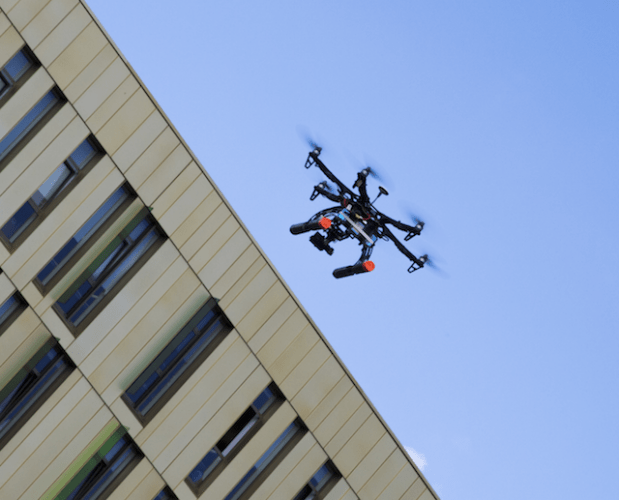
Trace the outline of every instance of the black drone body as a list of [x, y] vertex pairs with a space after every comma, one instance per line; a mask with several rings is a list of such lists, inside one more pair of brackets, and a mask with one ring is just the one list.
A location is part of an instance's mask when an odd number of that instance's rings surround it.
[[409, 225], [393, 219], [378, 211], [373, 204], [381, 194], [388, 194], [386, 189], [381, 186], [377, 197], [372, 203], [367, 193], [367, 177], [373, 173], [371, 168], [367, 167], [359, 172], [352, 189], [358, 189], [359, 195], [343, 184], [324, 164], [319, 158], [322, 149], [314, 144], [305, 163], [306, 168], [316, 165], [330, 181], [336, 184], [337, 192], [332, 191], [327, 182], [322, 182], [315, 186], [310, 199], [314, 200], [320, 195], [336, 203], [334, 207], [319, 211], [306, 222], [292, 225], [289, 230], [295, 235], [311, 231], [318, 231], [309, 238], [315, 247], [332, 255], [333, 249], [330, 244], [350, 238], [356, 239], [362, 247], [360, 258], [355, 264], [333, 270], [333, 276], [339, 278], [369, 272], [375, 268], [374, 263], [369, 259], [378, 240], [391, 240], [399, 251], [407, 257], [412, 263], [408, 269], [409, 274], [429, 263], [427, 254], [416, 258], [394, 235], [387, 225], [405, 232], [404, 241], [407, 241], [421, 233], [425, 224], [417, 219], [415, 225]]

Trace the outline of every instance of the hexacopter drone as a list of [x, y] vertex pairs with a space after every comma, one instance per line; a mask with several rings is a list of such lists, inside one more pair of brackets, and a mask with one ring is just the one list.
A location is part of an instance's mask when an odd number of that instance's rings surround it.
[[375, 174], [369, 166], [358, 172], [353, 188], [359, 189], [357, 194], [343, 184], [324, 164], [319, 158], [322, 148], [313, 144], [305, 164], [305, 169], [315, 165], [325, 174], [328, 179], [337, 185], [336, 193], [325, 180], [317, 185], [309, 199], [314, 200], [320, 194], [339, 205], [319, 211], [306, 222], [292, 225], [289, 230], [295, 235], [311, 231], [318, 231], [309, 238], [315, 247], [332, 255], [333, 251], [330, 243], [350, 238], [356, 239], [362, 247], [360, 258], [355, 264], [333, 270], [334, 278], [340, 278], [372, 271], [375, 267], [374, 263], [369, 259], [376, 243], [380, 239], [392, 241], [400, 252], [404, 254], [412, 263], [408, 269], [409, 274], [431, 263], [427, 255], [416, 257], [395, 237], [387, 225], [407, 233], [403, 241], [407, 241], [420, 234], [425, 224], [416, 218], [414, 227], [393, 219], [378, 211], [373, 204], [382, 195], [388, 195], [387, 190], [380, 185], [379, 193], [372, 203], [367, 195], [367, 176]]

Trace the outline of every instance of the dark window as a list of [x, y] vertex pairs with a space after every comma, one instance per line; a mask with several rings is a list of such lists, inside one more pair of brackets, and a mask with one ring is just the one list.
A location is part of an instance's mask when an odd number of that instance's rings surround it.
[[157, 496], [152, 499], [154, 500], [178, 500], [177, 497], [167, 485]]
[[50, 339], [7, 384], [0, 392], [0, 449], [4, 446], [9, 440], [43, 404], [54, 391], [68, 376], [73, 369], [74, 365], [57, 342]]
[[146, 425], [174, 394], [178, 389], [216, 347], [231, 329], [231, 325], [223, 313], [216, 304], [215, 299], [210, 299], [179, 332], [130, 386], [123, 396], [125, 403], [131, 408], [142, 424]]
[[300, 439], [306, 430], [302, 423], [298, 419], [292, 423], [287, 428], [261, 457], [234, 488], [225, 498], [225, 500], [238, 500], [242, 498], [248, 498], [262, 483], [274, 469], [285, 457], [292, 448]]
[[103, 305], [103, 301], [131, 270], [136, 272], [152, 254], [151, 250], [155, 250], [163, 239], [163, 235], [154, 219], [149, 213], [148, 209], [143, 208], [119, 233], [81, 274], [56, 302], [55, 306], [56, 310], [70, 326], [78, 328], [95, 309], [99, 311]]
[[21, 49], [0, 71], [0, 97], [2, 97], [9, 89], [13, 87], [18, 80], [22, 77], [33, 64], [32, 57], [26, 49]]
[[4, 332], [8, 328], [27, 306], [27, 305], [19, 293], [15, 293], [0, 305], [0, 334]]
[[64, 489], [54, 498], [68, 500], [93, 500], [107, 498], [137, 464], [143, 456], [140, 450], [126, 433], [125, 429], [120, 427], [104, 444], [98, 451], [82, 468]]
[[57, 103], [61, 101], [61, 94], [55, 88], [44, 96], [8, 134], [0, 142], [0, 162], [15, 148], [26, 135]]
[[44, 292], [48, 291], [49, 286], [55, 284], [56, 280], [52, 279], [61, 273], [60, 272], [71, 258], [90, 241], [95, 232], [110, 218], [131, 196], [127, 188], [122, 185], [117, 191], [113, 193], [95, 213], [88, 220], [66, 244], [37, 275], [37, 281]]
[[1, 235], [11, 250], [16, 248], [25, 238], [37, 224], [32, 224], [35, 222], [39, 223], [70, 190], [65, 188], [75, 186], [80, 178], [96, 163], [93, 159], [100, 156], [98, 147], [94, 146], [92, 139], [86, 139], [47, 179], [22, 207], [17, 211], [1, 229]]
[[256, 433], [274, 412], [284, 398], [275, 385], [271, 383], [256, 399], [252, 404], [217, 443], [198, 464], [188, 476], [187, 483], [198, 496], [208, 487], [225, 467], [240, 451], [244, 446]]
[[332, 487], [341, 476], [331, 461], [327, 461], [314, 475], [302, 489], [294, 498], [293, 500], [318, 500], [322, 499], [328, 494]]

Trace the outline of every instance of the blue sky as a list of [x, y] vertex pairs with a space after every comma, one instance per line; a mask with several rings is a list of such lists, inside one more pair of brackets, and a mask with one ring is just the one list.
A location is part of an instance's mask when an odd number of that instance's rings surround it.
[[[382, 1], [249, 2], [89, 0], [89, 5], [403, 444], [425, 457], [424, 473], [443, 500], [549, 498], [619, 498], [618, 459], [619, 265], [617, 261], [619, 124], [619, 3], [606, 1]], [[375, 272], [335, 281], [331, 269], [356, 261], [359, 252], [353, 241], [339, 243], [332, 258], [314, 249], [304, 236], [291, 236], [287, 228], [328, 205], [308, 199], [319, 174], [303, 168], [308, 148], [299, 136], [299, 128], [309, 131], [324, 146], [323, 161], [349, 184], [366, 160], [383, 171], [390, 196], [379, 200], [378, 208], [399, 219], [411, 208], [426, 219], [426, 230], [407, 245], [414, 252], [434, 255], [444, 274], [424, 270], [408, 275], [408, 261], [385, 242], [374, 251]]]

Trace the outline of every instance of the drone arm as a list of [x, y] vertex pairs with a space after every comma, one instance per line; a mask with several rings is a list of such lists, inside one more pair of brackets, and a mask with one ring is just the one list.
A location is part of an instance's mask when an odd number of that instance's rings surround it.
[[311, 196], [310, 195], [310, 200], [314, 200], [319, 194], [323, 196], [336, 203], [340, 203], [342, 198], [336, 194], [332, 193], [325, 188], [322, 183], [314, 186], [314, 190]]
[[[386, 226], [383, 226], [383, 234], [389, 238], [394, 243], [398, 250], [411, 260], [414, 264], [410, 267], [414, 270], [418, 269], [424, 266], [424, 262], [419, 259], [406, 248], [393, 234]], [[408, 272], [412, 272], [410, 268]]]
[[318, 157], [319, 153], [315, 150], [309, 153], [305, 166], [307, 168], [314, 164], [320, 169], [327, 178], [336, 184], [342, 193], [347, 193], [351, 195], [353, 194], [323, 163]]
[[379, 215], [383, 224], [391, 224], [396, 228], [400, 230], [408, 232], [404, 239], [407, 241], [413, 237], [420, 234], [425, 224], [419, 220], [415, 226], [409, 225], [393, 219], [379, 212]]
[[357, 174], [357, 180], [355, 183], [355, 187], [358, 187], [361, 197], [362, 203], [369, 202], [369, 198], [367, 192], [367, 177], [369, 172], [365, 169]]

